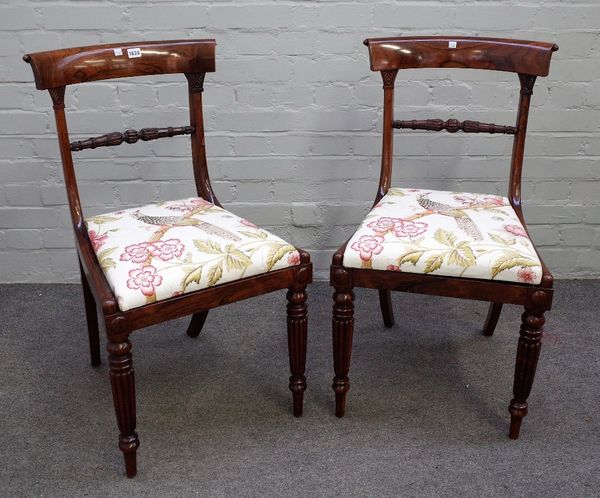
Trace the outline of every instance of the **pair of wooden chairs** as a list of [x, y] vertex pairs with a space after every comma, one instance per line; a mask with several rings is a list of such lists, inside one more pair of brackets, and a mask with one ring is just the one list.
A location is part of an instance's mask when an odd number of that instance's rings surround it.
[[[313, 280], [310, 254], [222, 208], [211, 187], [206, 159], [202, 104], [204, 75], [215, 70], [215, 40], [186, 40], [92, 46], [29, 54], [23, 58], [32, 68], [38, 90], [48, 90], [53, 102], [64, 175], [80, 266], [93, 367], [100, 364], [98, 306], [105, 324], [113, 399], [127, 475], [135, 476], [137, 447], [135, 391], [130, 335], [133, 331], [177, 317], [192, 315], [187, 334], [195, 338], [203, 327], [209, 309], [276, 290], [287, 289], [287, 324], [294, 416], [302, 415], [307, 334], [306, 286]], [[393, 326], [391, 290], [482, 300], [492, 302], [483, 333], [492, 335], [503, 303], [525, 305], [518, 345], [513, 398], [510, 404], [511, 422], [510, 437], [517, 439], [539, 356], [544, 312], [550, 309], [552, 298], [552, 277], [530, 241], [521, 209], [521, 175], [529, 102], [536, 76], [547, 76], [554, 45], [549, 43], [462, 37], [411, 37], [367, 40], [372, 70], [381, 72], [384, 89], [383, 146], [381, 173], [374, 206], [354, 235], [333, 256], [330, 284], [334, 287], [333, 326], [336, 414], [341, 417], [345, 412], [353, 330], [353, 287], [378, 288], [385, 326]], [[71, 152], [178, 135], [190, 135], [197, 197], [159, 203], [85, 218], [81, 206]], [[391, 187], [393, 128], [514, 134], [509, 197]], [[65, 90], [68, 85], [115, 78], [183, 72], [189, 87], [190, 125], [116, 132], [71, 143], [65, 113]], [[395, 121], [393, 117], [394, 82], [400, 69], [445, 67], [488, 69], [517, 73], [522, 87], [515, 127], [456, 120]]]

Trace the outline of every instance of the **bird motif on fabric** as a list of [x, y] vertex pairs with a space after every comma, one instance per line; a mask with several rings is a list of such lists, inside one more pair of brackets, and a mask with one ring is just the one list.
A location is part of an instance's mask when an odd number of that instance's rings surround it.
[[143, 214], [138, 210], [133, 213], [133, 216], [138, 220], [147, 224], [161, 226], [171, 226], [175, 227], [192, 226], [212, 235], [225, 239], [233, 241], [240, 241], [241, 239], [238, 235], [213, 224], [190, 217], [176, 216], [155, 216]]
[[454, 218], [459, 229], [460, 229], [474, 240], [483, 240], [483, 236], [477, 226], [465, 211], [470, 206], [459, 207], [437, 202], [432, 200], [427, 197], [427, 194], [420, 194], [417, 199], [418, 204], [425, 209], [444, 216], [448, 216]]

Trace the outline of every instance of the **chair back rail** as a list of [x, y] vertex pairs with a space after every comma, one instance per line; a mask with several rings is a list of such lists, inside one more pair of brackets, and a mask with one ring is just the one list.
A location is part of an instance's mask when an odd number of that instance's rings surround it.
[[[191, 135], [191, 143], [194, 174], [198, 195], [209, 201], [220, 205], [212, 189], [208, 173], [204, 141], [204, 132], [202, 110], [202, 94], [205, 73], [215, 71], [215, 40], [211, 39], [173, 41], [145, 41], [129, 43], [119, 43], [71, 48], [28, 54], [22, 58], [32, 67], [37, 89], [49, 91], [53, 103], [68, 201], [75, 230], [84, 233], [85, 225], [73, 164], [72, 151], [130, 143], [180, 135]], [[151, 128], [110, 133], [85, 140], [70, 142], [65, 110], [65, 89], [68, 85], [119, 78], [184, 73], [188, 82], [190, 125], [178, 127]]]
[[[446, 130], [452, 134], [460, 130], [467, 133], [485, 133], [514, 135], [510, 172], [508, 198], [521, 219], [521, 180], [524, 149], [530, 101], [536, 76], [547, 76], [552, 53], [559, 47], [552, 43], [494, 38], [456, 37], [403, 37], [366, 39], [364, 43], [369, 51], [371, 70], [381, 72], [384, 94], [382, 158], [380, 178], [375, 204], [386, 194], [391, 184], [393, 153], [393, 129], [416, 129], [436, 131]], [[422, 68], [465, 68], [517, 72], [521, 85], [516, 124], [512, 126], [467, 121], [433, 119], [423, 120], [394, 120], [394, 85], [399, 70]]]
[[215, 71], [215, 41], [210, 39], [194, 40], [120, 43], [71, 48], [28, 54], [23, 59], [31, 65], [34, 75], [37, 89], [42, 90], [80, 83], [117, 78], [180, 73], [202, 73]]
[[371, 70], [376, 71], [427, 68], [462, 68], [496, 70], [541, 76], [547, 76], [552, 53], [558, 49], [557, 45], [544, 42], [493, 38], [433, 36], [435, 37], [404, 37], [367, 39], [364, 43], [369, 48]]

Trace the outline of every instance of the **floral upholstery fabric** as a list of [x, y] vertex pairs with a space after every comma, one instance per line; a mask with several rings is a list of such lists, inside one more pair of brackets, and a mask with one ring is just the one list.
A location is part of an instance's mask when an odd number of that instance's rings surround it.
[[348, 267], [461, 277], [539, 284], [542, 276], [541, 264], [533, 245], [515, 212], [505, 197], [490, 195], [415, 189], [392, 188], [370, 212], [347, 244], [344, 255], [343, 264]]
[[251, 276], [299, 264], [301, 257], [295, 248], [280, 238], [233, 214], [200, 198], [188, 198], [86, 218], [88, 233], [98, 260], [118, 301], [120, 309], [124, 311], [167, 298]]

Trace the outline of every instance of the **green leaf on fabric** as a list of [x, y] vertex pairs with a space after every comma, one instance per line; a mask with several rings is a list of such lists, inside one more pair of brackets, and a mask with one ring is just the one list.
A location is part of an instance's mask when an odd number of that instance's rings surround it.
[[476, 258], [472, 250], [467, 241], [463, 241], [452, 251], [448, 255], [448, 263], [453, 264], [467, 268], [467, 267], [471, 266], [476, 262]]
[[222, 262], [219, 262], [210, 269], [208, 273], [208, 287], [210, 287], [214, 285], [222, 278], [223, 272], [222, 266]]
[[455, 247], [456, 242], [456, 238], [454, 234], [446, 230], [440, 228], [435, 231], [434, 235], [434, 239], [441, 244], [451, 247]]
[[229, 244], [226, 248], [226, 254], [225, 261], [228, 272], [232, 269], [245, 270], [251, 263], [251, 259], [246, 254], [239, 250], [235, 248], [234, 244]]
[[498, 235], [491, 233], [488, 232], [488, 234], [492, 240], [493, 240], [498, 243], [508, 246], [513, 245], [517, 242], [516, 241], [513, 237], [513, 239], [506, 239]]
[[416, 266], [425, 251], [421, 250], [415, 250], [404, 254], [398, 258], [398, 267], [406, 263], [411, 263]]
[[208, 254], [224, 254], [224, 253], [219, 244], [214, 242], [210, 240], [194, 240], [194, 245], [200, 252]]
[[198, 266], [188, 273], [185, 276], [183, 280], [183, 290], [185, 291], [186, 288], [193, 283], [199, 284], [202, 276], [202, 272], [203, 266]]
[[442, 253], [435, 255], [429, 257], [425, 262], [424, 273], [431, 273], [435, 271], [441, 267], [444, 261], [445, 256], [447, 252], [442, 252]]
[[273, 243], [275, 244], [271, 244], [272, 248], [268, 251], [266, 266], [268, 272], [274, 267], [276, 263], [282, 259], [285, 255], [295, 251], [295, 247], [288, 244]]
[[532, 267], [539, 266], [539, 262], [520, 256], [516, 256], [513, 254], [508, 254], [498, 259], [491, 268], [491, 275], [492, 279], [499, 275], [503, 271], [519, 266], [520, 267]]
[[247, 231], [239, 231], [239, 233], [247, 237], [257, 239], [265, 239], [269, 236], [266, 232], [262, 231], [255, 232]]

